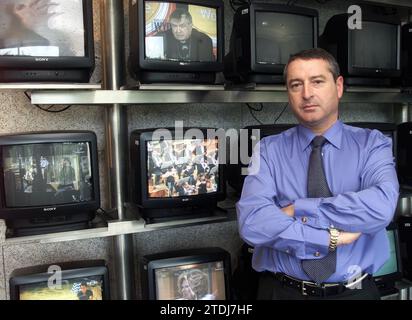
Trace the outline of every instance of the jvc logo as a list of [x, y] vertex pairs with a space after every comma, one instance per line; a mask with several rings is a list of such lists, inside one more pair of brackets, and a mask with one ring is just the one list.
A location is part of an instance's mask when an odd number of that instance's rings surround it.
[[49, 60], [49, 58], [48, 58], [42, 57], [44, 58], [35, 58], [35, 61], [44, 62], [50, 61]]

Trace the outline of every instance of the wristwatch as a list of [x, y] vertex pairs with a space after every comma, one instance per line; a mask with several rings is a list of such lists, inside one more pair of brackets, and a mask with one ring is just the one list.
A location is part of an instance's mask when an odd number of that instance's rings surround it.
[[339, 230], [334, 228], [330, 228], [329, 230], [330, 236], [329, 251], [335, 251], [337, 246], [339, 234], [340, 234]]

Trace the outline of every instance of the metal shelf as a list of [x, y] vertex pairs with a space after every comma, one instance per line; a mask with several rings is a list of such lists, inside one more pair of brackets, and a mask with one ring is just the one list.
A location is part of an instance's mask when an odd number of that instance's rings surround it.
[[107, 223], [107, 227], [101, 227], [71, 231], [45, 234], [30, 236], [7, 238], [4, 243], [6, 245], [11, 245], [29, 243], [49, 243], [81, 240], [95, 238], [109, 237], [126, 234], [130, 234], [165, 229], [203, 224], [236, 220], [236, 214], [233, 210], [229, 210], [228, 213], [217, 213], [212, 216], [197, 218], [189, 218], [156, 223], [146, 224], [143, 219], [122, 221], [110, 221]]
[[0, 90], [96, 90], [101, 89], [101, 84], [93, 83], [0, 83]]
[[[160, 104], [165, 103], [169, 104], [192, 103], [283, 103], [288, 101], [286, 90], [281, 86], [259, 86], [249, 90], [245, 89], [241, 90], [227, 89], [222, 91], [222, 86], [212, 90], [203, 88], [201, 89], [191, 86], [180, 90], [175, 86], [166, 88], [164, 86], [161, 91], [159, 87], [155, 87], [136, 90], [76, 90], [68, 92], [64, 90], [36, 90], [32, 92], [31, 98], [33, 104], [58, 104], [83, 105], [132, 104]], [[342, 99], [342, 103], [412, 103], [412, 93], [403, 93], [399, 88], [373, 88], [351, 87], [346, 89]]]

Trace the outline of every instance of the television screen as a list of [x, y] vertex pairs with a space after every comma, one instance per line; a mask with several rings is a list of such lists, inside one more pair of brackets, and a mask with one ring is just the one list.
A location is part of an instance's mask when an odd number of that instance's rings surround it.
[[78, 0], [2, 0], [0, 4], [0, 55], [6, 56], [63, 57], [85, 57], [85, 27], [83, 11], [83, 2]]
[[378, 271], [373, 274], [374, 277], [378, 277], [399, 272], [399, 268], [398, 265], [399, 263], [397, 253], [396, 242], [394, 230], [387, 230], [388, 240], [389, 238], [390, 252], [390, 257], [385, 263]]
[[[398, 26], [393, 24], [382, 23], [370, 21], [362, 21], [362, 29], [353, 31], [351, 40], [352, 56], [352, 66], [360, 68], [397, 69], [398, 57]], [[373, 50], [370, 50], [372, 42], [373, 44]]]
[[145, 55], [146, 59], [177, 61], [193, 61], [204, 62], [217, 61], [217, 9], [203, 5], [198, 5], [172, 2], [158, 1], [145, 1]]
[[150, 141], [146, 141], [147, 155], [147, 189], [149, 198], [180, 197], [218, 192], [219, 186], [218, 145], [218, 139], [188, 139], [184, 140], [172, 140]]
[[225, 290], [225, 280], [224, 265], [223, 261], [213, 261], [213, 262], [185, 265], [156, 269], [155, 271], [156, 295], [158, 300], [222, 300], [226, 299]]
[[256, 62], [260, 64], [286, 64], [290, 56], [300, 51], [304, 48], [312, 48], [314, 43], [313, 22], [313, 17], [288, 13], [274, 12], [256, 11], [256, 25], [255, 29], [256, 35]]
[[19, 288], [19, 300], [103, 300], [103, 280], [102, 276], [92, 276], [88, 277], [85, 277], [63, 280], [61, 285], [58, 287], [49, 286], [48, 282], [44, 282], [22, 285]]
[[5, 185], [5, 206], [9, 208], [39, 206], [54, 204], [77, 203], [94, 200], [91, 158], [90, 142], [66, 142], [62, 143], [47, 143], [12, 145], [3, 146], [1, 151]]

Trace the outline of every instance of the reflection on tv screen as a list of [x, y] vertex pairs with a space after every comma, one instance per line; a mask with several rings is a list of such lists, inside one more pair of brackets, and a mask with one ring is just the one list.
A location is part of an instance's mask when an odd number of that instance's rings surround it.
[[145, 54], [147, 59], [151, 59], [175, 61], [195, 61], [199, 62], [203, 61], [208, 62], [217, 60], [217, 9], [208, 7], [195, 5], [169, 2], [153, 1], [145, 1]]
[[186, 140], [174, 140], [152, 141], [147, 141], [148, 171], [147, 173], [148, 193], [149, 198], [182, 197], [217, 192], [219, 183], [218, 156], [218, 139], [188, 139]]
[[83, 6], [81, 0], [2, 0], [0, 3], [0, 55], [17, 56], [36, 56], [49, 57], [70, 56], [81, 57], [85, 56], [85, 39], [83, 15]]
[[375, 277], [386, 275], [394, 273], [398, 271], [398, 265], [395, 240], [395, 235], [393, 230], [388, 230], [387, 233], [389, 241], [390, 249], [390, 256], [389, 258], [381, 268], [375, 273], [372, 275]]
[[199, 264], [194, 264], [163, 268], [155, 270], [156, 292], [156, 296], [158, 300], [225, 300], [226, 297], [225, 290], [224, 265], [222, 261], [217, 261]]
[[62, 280], [61, 286], [59, 286], [55, 283], [49, 284], [45, 282], [23, 285], [19, 286], [19, 299], [22, 300], [102, 300], [102, 294], [103, 282], [101, 276], [91, 276], [91, 277]]
[[78, 142], [74, 143], [57, 143], [37, 144], [6, 146], [2, 148], [6, 203], [6, 207], [20, 207], [37, 206], [70, 203], [89, 201], [94, 200], [93, 189], [90, 149], [90, 144], [87, 142]]

